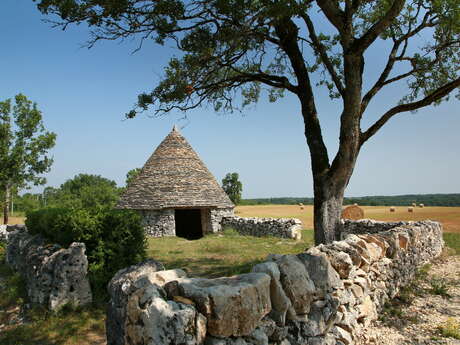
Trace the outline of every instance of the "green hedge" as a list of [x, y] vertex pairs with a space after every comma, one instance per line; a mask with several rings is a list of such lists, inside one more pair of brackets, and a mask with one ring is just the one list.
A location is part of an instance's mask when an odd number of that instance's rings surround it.
[[146, 241], [144, 231], [141, 225], [141, 218], [135, 211], [117, 210], [101, 211], [97, 213], [91, 213], [87, 210], [77, 209], [47, 208], [28, 213], [25, 224], [31, 234], [40, 234], [52, 243], [57, 243], [64, 247], [68, 246], [73, 242], [84, 242], [86, 246], [86, 253], [89, 263], [89, 277], [93, 293], [97, 299], [104, 299], [106, 295], [106, 284], [119, 269], [138, 263], [146, 258]]

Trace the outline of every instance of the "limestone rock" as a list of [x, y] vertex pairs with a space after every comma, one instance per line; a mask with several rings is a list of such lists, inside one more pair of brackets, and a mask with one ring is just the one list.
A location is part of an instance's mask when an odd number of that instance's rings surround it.
[[291, 302], [285, 293], [282, 287], [280, 280], [280, 272], [276, 263], [274, 262], [264, 262], [253, 267], [252, 272], [257, 272], [264, 273], [268, 274], [271, 278], [270, 285], [270, 297], [272, 309], [270, 313], [271, 318], [275, 320], [279, 325], [285, 325], [286, 314], [290, 308], [293, 311]]
[[[51, 286], [51, 293], [48, 302], [48, 306], [50, 310], [57, 310], [66, 304], [79, 305], [84, 305], [92, 302], [92, 295], [89, 281], [87, 277], [88, 261], [85, 252], [86, 248], [84, 243], [72, 243], [68, 249], [62, 249], [53, 254], [48, 260], [47, 264], [54, 266], [48, 270], [53, 272], [53, 276]], [[32, 291], [30, 295], [35, 295]]]
[[262, 273], [249, 273], [226, 278], [209, 279], [191, 278], [193, 279], [183, 278], [178, 280], [178, 289], [181, 296], [188, 298], [194, 301], [199, 311], [208, 318], [208, 333], [213, 336], [222, 337], [234, 336], [235, 337], [249, 335], [256, 328], [259, 321], [271, 311], [270, 290], [270, 284], [271, 280], [269, 275]]
[[303, 262], [312, 281], [313, 281], [316, 288], [321, 291], [330, 291], [335, 288], [343, 287], [343, 284], [338, 274], [327, 259], [326, 254], [318, 255], [312, 255], [307, 253], [303, 253], [296, 256]]
[[8, 237], [9, 233], [7, 230], [7, 225], [0, 225], [0, 242], [6, 242], [8, 241]]
[[309, 275], [305, 266], [301, 260], [296, 255], [284, 255], [276, 261], [280, 272], [280, 280], [284, 291], [291, 302], [296, 314], [307, 314], [310, 310], [310, 305], [316, 290], [315, 286]]
[[248, 345], [268, 345], [268, 337], [261, 329], [257, 328], [248, 336], [244, 337], [245, 340]]
[[[164, 291], [158, 284], [158, 277], [157, 270], [164, 268], [161, 264], [152, 259], [119, 271], [111, 280], [108, 287], [110, 298], [108, 306], [106, 326], [108, 345], [161, 345], [165, 344], [178, 345], [198, 345], [203, 344], [206, 334], [206, 318], [202, 315], [191, 305], [165, 300], [166, 295]], [[166, 281], [165, 277], [174, 277], [177, 273], [170, 272], [162, 276], [162, 283]]]
[[88, 262], [85, 254], [86, 246], [82, 243], [73, 243], [66, 249], [56, 245], [49, 245], [38, 235], [32, 236], [23, 227], [9, 233], [9, 237], [6, 256], [8, 264], [14, 269], [18, 271], [25, 281], [28, 295], [31, 302], [45, 305], [51, 310], [57, 310], [66, 304], [81, 305], [91, 303], [92, 296], [87, 275]]
[[353, 340], [351, 334], [342, 328], [340, 327], [334, 327], [332, 330], [333, 335], [335, 336], [337, 340], [341, 341], [343, 344], [348, 345], [353, 345]]

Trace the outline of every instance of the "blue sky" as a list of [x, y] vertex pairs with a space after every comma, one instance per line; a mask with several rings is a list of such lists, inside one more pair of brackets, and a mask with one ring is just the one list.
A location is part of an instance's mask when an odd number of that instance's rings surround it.
[[[55, 162], [47, 176], [49, 186], [57, 186], [78, 173], [98, 174], [114, 180], [122, 187], [128, 170], [142, 165], [175, 124], [183, 128], [181, 131], [219, 181], [228, 172], [238, 172], [243, 183], [243, 197], [313, 196], [310, 161], [297, 99], [288, 96], [272, 105], [263, 99], [255, 106], [241, 114], [217, 115], [210, 109], [200, 109], [187, 113], [187, 120], [183, 119], [184, 113], [174, 112], [156, 119], [143, 116], [123, 122], [123, 114], [130, 110], [140, 92], [150, 90], [158, 80], [169, 57], [177, 53], [172, 48], [147, 45], [139, 52], [132, 54], [137, 42], [102, 42], [89, 50], [80, 46], [88, 39], [88, 31], [83, 25], [63, 31], [43, 22], [43, 18], [31, 0], [1, 0], [0, 43], [0, 100], [10, 98], [20, 92], [37, 103], [44, 116], [45, 126], [58, 135], [56, 147], [52, 151]], [[459, 141], [460, 121], [460, 102], [452, 96], [452, 100], [437, 107], [426, 108], [415, 114], [405, 113], [394, 119], [364, 146], [346, 193], [349, 196], [406, 194], [411, 193], [460, 193], [460, 148]], [[318, 104], [326, 142], [332, 156], [337, 147], [340, 103], [329, 99], [324, 92], [318, 91]], [[404, 83], [395, 88], [386, 90], [369, 108], [365, 124], [371, 123], [404, 92]], [[372, 81], [383, 62], [381, 50], [369, 53], [366, 76]]]

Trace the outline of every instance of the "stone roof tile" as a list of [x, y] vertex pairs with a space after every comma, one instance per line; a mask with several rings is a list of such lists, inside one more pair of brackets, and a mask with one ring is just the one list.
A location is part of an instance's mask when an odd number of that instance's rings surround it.
[[175, 126], [170, 133], [161, 143], [147, 161], [136, 179], [130, 184], [122, 195], [116, 207], [126, 209], [149, 210], [168, 208], [199, 207], [234, 208], [233, 204], [210, 172], [193, 149]]

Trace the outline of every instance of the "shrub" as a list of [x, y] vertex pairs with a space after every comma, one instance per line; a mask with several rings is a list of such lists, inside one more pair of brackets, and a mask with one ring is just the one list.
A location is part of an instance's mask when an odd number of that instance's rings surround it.
[[81, 209], [69, 209], [49, 208], [28, 213], [26, 221], [27, 228], [31, 234], [40, 234], [50, 242], [59, 244], [65, 248], [73, 242], [84, 242], [86, 246], [86, 253], [89, 264], [89, 277], [93, 293], [97, 299], [104, 299], [106, 295], [106, 285], [113, 275], [120, 269], [139, 262], [146, 258], [146, 241], [139, 214], [132, 211], [122, 210], [101, 210], [96, 213]]

